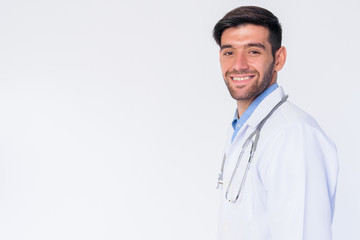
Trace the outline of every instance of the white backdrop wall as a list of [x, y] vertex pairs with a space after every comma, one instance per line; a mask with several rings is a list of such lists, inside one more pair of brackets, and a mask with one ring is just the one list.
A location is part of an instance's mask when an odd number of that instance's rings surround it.
[[279, 82], [290, 96], [290, 100], [314, 116], [337, 145], [340, 159], [340, 171], [333, 239], [360, 239], [360, 190], [358, 186], [360, 165], [358, 154], [360, 113], [359, 74], [360, 38], [358, 29], [360, 4], [357, 0], [331, 1], [291, 1], [279, 0], [227, 1], [203, 0], [165, 1], [65, 0], [61, 1], [23, 0], [4, 1], [0, 3], [0, 239], [203, 239], [215, 239], [218, 196], [215, 187], [226, 130], [235, 109], [235, 102], [229, 97], [221, 76], [218, 61], [218, 49], [211, 37], [212, 26], [227, 12], [240, 5], [258, 5], [268, 8], [279, 17], [284, 29], [284, 44], [288, 51], [288, 62], [279, 77]]

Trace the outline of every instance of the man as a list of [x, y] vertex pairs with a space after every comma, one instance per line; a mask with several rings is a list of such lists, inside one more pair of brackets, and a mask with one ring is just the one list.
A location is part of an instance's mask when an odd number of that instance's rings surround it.
[[[272, 240], [287, 240], [306, 239], [327, 240], [332, 238], [331, 226], [333, 217], [338, 170], [336, 147], [324, 133], [313, 118], [286, 100], [283, 89], [277, 84], [277, 75], [286, 62], [286, 48], [281, 46], [282, 30], [277, 17], [267, 10], [259, 7], [240, 7], [226, 14], [214, 27], [213, 36], [220, 47], [220, 63], [223, 77], [231, 95], [237, 101], [237, 109], [230, 129], [218, 185], [221, 192], [218, 239]], [[249, 163], [250, 149], [254, 153]]]

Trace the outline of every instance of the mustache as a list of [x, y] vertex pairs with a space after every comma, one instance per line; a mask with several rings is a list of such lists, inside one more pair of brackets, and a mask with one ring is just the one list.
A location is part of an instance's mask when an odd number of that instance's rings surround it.
[[259, 73], [256, 71], [242, 70], [238, 71], [236, 70], [232, 70], [234, 71], [226, 72], [225, 76], [228, 76], [233, 74], [237, 75], [248, 74], [253, 74], [255, 75]]

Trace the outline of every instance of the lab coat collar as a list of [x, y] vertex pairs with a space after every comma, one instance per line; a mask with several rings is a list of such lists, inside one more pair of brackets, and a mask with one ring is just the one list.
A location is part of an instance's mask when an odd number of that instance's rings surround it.
[[285, 95], [285, 94], [282, 87], [280, 85], [278, 88], [271, 93], [264, 99], [262, 101], [255, 110], [245, 124], [254, 129], [256, 128], [256, 127], [266, 116], [275, 106], [276, 104], [280, 102]]

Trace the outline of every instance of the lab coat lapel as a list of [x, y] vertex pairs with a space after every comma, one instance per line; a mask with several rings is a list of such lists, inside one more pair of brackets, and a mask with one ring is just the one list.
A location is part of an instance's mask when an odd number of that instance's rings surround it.
[[[283, 89], [279, 87], [266, 97], [257, 107], [250, 117], [241, 128], [232, 142], [231, 141], [231, 135], [233, 130], [231, 126], [228, 136], [228, 142], [225, 151], [226, 156], [227, 160], [225, 163], [225, 169], [229, 169], [228, 167], [229, 165], [232, 170], [231, 166], [235, 165], [237, 159], [240, 152], [245, 141], [251, 133], [255, 130], [257, 126], [267, 115], [281, 100], [285, 96]], [[229, 176], [225, 170], [225, 176]]]
[[239, 150], [239, 146], [241, 146], [247, 137], [255, 130], [257, 126], [267, 115], [275, 106], [285, 95], [282, 87], [279, 87], [275, 90], [264, 99], [262, 101], [257, 107], [248, 120], [244, 124], [241, 128], [232, 142], [231, 141], [231, 135], [233, 131], [231, 127], [231, 133], [229, 136], [227, 145], [226, 150], [227, 155], [230, 156], [235, 153], [235, 156]]
[[249, 126], [251, 129], [255, 129], [258, 125], [270, 112], [282, 99], [285, 95], [283, 90], [282, 87], [279, 87], [275, 90], [264, 99], [262, 101], [257, 107], [245, 124]]

